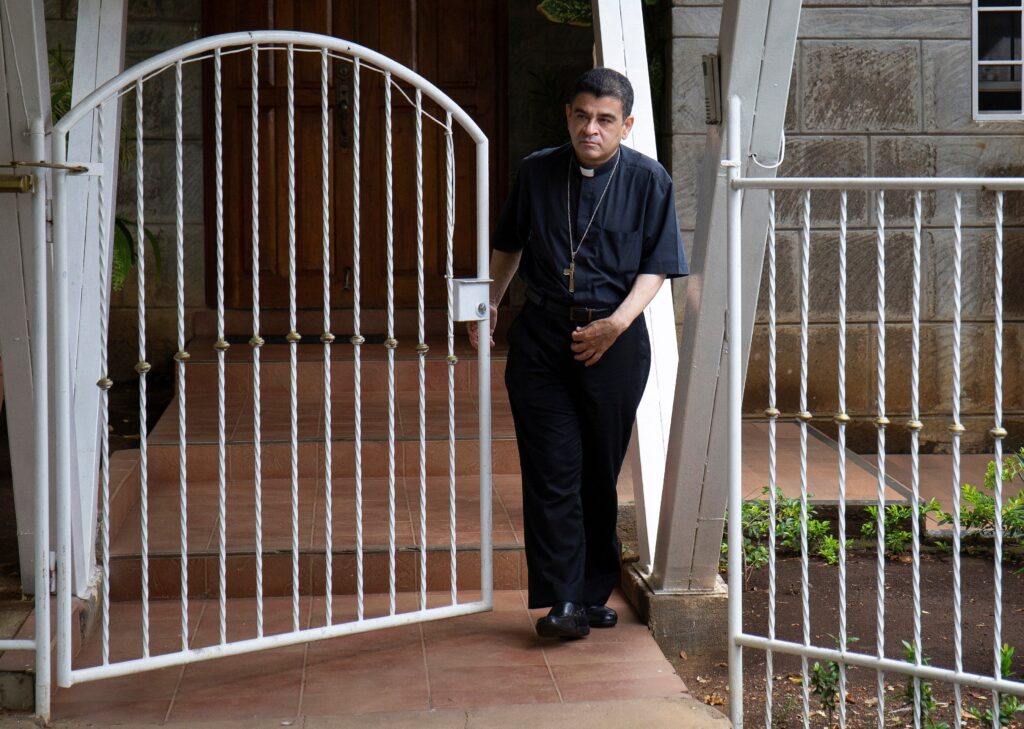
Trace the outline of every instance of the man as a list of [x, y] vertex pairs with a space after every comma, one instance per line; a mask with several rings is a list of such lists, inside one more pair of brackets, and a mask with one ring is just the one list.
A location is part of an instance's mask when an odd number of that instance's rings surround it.
[[[617, 506], [616, 485], [650, 367], [650, 346], [642, 312], [668, 277], [686, 275], [687, 268], [675, 212], [672, 180], [659, 163], [622, 145], [632, 126], [633, 91], [627, 78], [611, 69], [595, 68], [580, 76], [565, 112], [571, 143], [532, 154], [523, 161], [492, 240], [491, 333], [495, 325], [497, 307], [517, 269], [527, 285], [526, 304], [508, 331], [509, 351], [505, 378], [515, 424], [521, 463], [530, 608], [552, 608], [535, 626], [541, 637], [582, 638], [594, 627], [613, 627], [618, 615], [605, 604], [620, 578], [620, 545], [616, 534]], [[476, 324], [470, 326], [470, 338], [476, 345]]]

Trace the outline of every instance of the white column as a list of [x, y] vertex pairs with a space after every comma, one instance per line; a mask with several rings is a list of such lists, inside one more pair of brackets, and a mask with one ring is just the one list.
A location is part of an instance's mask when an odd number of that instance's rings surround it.
[[[11, 461], [22, 587], [29, 595], [35, 592], [33, 542], [35, 531], [33, 518], [34, 498], [33, 460], [36, 446], [32, 424], [34, 394], [30, 360], [36, 339], [29, 326], [33, 263], [36, 253], [32, 194], [0, 194], [0, 257], [5, 263], [0, 269], [0, 355], [3, 361], [6, 412], [8, 418]], [[49, 127], [50, 98], [43, 2], [38, 0], [26, 3], [0, 0], [0, 161], [33, 160], [32, 141], [29, 135], [31, 119], [38, 117]], [[23, 167], [18, 174], [34, 174], [35, 170]]]
[[[71, 398], [74, 415], [71, 437], [76, 459], [72, 466], [71, 483], [73, 585], [76, 594], [85, 594], [95, 561], [96, 508], [99, 461], [99, 418], [100, 395], [96, 383], [106, 370], [100, 360], [99, 321], [94, 315], [100, 304], [98, 178], [94, 176], [67, 176], [65, 188], [69, 221], [67, 232], [69, 319], [71, 371]], [[72, 104], [77, 103], [99, 86], [123, 70], [127, 3], [123, 0], [79, 0], [72, 96]], [[112, 102], [104, 105], [107, 149], [100, 151], [96, 113], [88, 115], [68, 134], [68, 158], [76, 163], [102, 161], [108, 191], [117, 190], [121, 103]], [[116, 195], [110, 194], [106, 215], [113, 220]]]
[[[726, 250], [725, 241], [726, 176], [720, 165], [723, 143], [721, 126], [709, 127], [706, 148], [699, 176], [698, 216], [687, 282], [684, 323], [652, 579], [656, 591], [707, 591], [715, 588], [726, 506], [727, 438], [725, 371]], [[752, 153], [766, 164], [778, 159], [800, 12], [800, 0], [726, 0], [723, 5], [720, 35], [722, 99], [735, 95], [741, 99], [743, 112], [740, 122], [743, 176], [774, 176], [774, 170], [758, 167], [749, 160]], [[745, 195], [742, 216], [743, 288], [742, 344], [744, 352], [744, 378], [763, 258], [768, 216], [767, 192]]]
[[[627, 458], [632, 468], [639, 546], [642, 564], [648, 567], [652, 564], [658, 521], [678, 359], [675, 316], [671, 285], [667, 280], [644, 313], [651, 343], [651, 370], [647, 386], [639, 406]], [[641, 2], [637, 0], [592, 0], [597, 64], [615, 69], [628, 77], [634, 89], [634, 126], [625, 144], [650, 157], [657, 158], [656, 142]]]

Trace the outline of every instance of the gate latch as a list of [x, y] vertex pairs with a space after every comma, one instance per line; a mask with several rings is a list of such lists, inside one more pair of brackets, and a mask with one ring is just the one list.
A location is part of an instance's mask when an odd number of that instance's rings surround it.
[[481, 321], [489, 318], [489, 290], [492, 279], [473, 278], [465, 279], [453, 278], [453, 320], [461, 322], [470, 321]]
[[32, 175], [22, 174], [0, 174], [0, 192], [27, 193], [34, 191], [34, 179]]

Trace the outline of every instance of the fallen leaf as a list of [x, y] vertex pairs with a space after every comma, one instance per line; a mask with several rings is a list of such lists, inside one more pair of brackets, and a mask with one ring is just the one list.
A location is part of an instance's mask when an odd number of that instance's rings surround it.
[[696, 676], [696, 681], [700, 684], [702, 685], [707, 684], [710, 680], [709, 678], [703, 677], [699, 675]]
[[687, 654], [685, 650], [681, 650], [679, 654], [680, 659], [685, 660], [687, 660]]
[[878, 702], [877, 697], [871, 697], [865, 700], [865, 705], [871, 707], [877, 706]]
[[726, 702], [724, 697], [719, 694], [715, 693], [704, 695], [703, 702], [708, 705], [715, 706], [723, 706]]
[[728, 663], [725, 662], [721, 662], [716, 664], [717, 667], [726, 668], [728, 668]]

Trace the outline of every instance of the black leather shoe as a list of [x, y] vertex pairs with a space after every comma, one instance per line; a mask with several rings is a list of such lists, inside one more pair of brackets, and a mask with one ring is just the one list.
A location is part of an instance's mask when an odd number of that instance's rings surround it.
[[586, 607], [586, 614], [589, 626], [593, 628], [609, 628], [614, 627], [617, 623], [617, 614], [615, 610], [604, 605], [592, 605]]
[[554, 637], [566, 639], [575, 639], [582, 638], [588, 635], [590, 631], [586, 610], [582, 605], [570, 602], [559, 602], [552, 607], [548, 615], [538, 620], [536, 626], [536, 631], [539, 636], [546, 637]]

